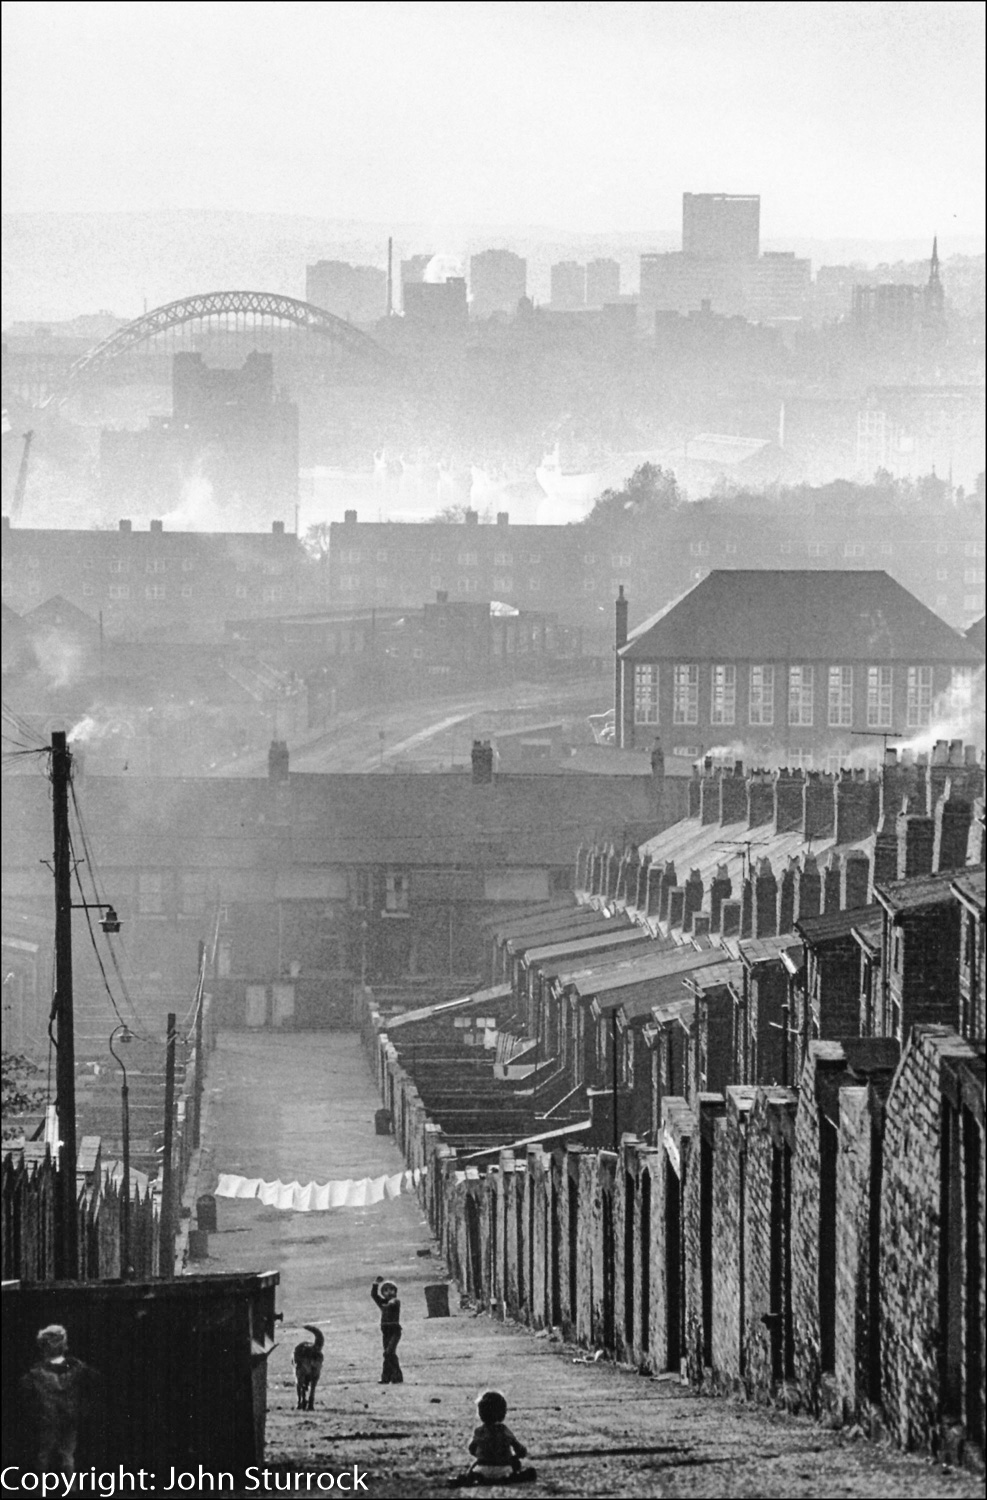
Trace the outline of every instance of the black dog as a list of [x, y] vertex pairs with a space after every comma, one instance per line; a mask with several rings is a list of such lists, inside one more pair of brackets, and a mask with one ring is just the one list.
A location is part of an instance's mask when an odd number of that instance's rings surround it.
[[298, 1410], [313, 1410], [315, 1391], [322, 1372], [324, 1336], [321, 1330], [311, 1325], [303, 1325], [313, 1336], [313, 1340], [300, 1343], [294, 1348], [293, 1363], [295, 1369]]

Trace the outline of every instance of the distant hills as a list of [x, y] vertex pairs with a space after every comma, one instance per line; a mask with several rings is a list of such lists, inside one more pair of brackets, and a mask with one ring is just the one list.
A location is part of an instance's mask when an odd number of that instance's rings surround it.
[[[509, 247], [529, 260], [529, 290], [536, 300], [547, 300], [549, 266], [558, 259], [611, 255], [622, 263], [623, 291], [636, 291], [641, 251], [677, 249], [679, 230], [601, 235], [570, 233], [550, 226], [383, 224], [218, 210], [161, 213], [15, 214], [3, 215], [2, 321], [60, 320], [105, 309], [124, 317], [191, 293], [238, 286], [304, 296], [306, 264], [324, 257], [385, 266], [388, 234], [395, 240], [395, 260], [425, 251], [444, 252], [463, 258], [491, 245]], [[791, 249], [812, 259], [814, 266], [855, 261], [868, 265], [920, 259], [929, 253], [933, 225], [925, 238], [902, 241], [828, 240], [764, 237], [763, 249]], [[967, 235], [954, 242], [940, 238], [941, 256], [982, 254], [984, 241]]]

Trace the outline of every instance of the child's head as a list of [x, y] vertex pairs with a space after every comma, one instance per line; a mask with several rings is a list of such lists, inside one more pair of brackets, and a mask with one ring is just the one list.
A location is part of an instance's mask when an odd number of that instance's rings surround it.
[[397, 1296], [398, 1289], [396, 1284], [392, 1281], [387, 1280], [380, 1282], [379, 1289], [379, 1293], [382, 1298], [386, 1300], [390, 1300]]
[[482, 1393], [477, 1399], [477, 1413], [482, 1424], [493, 1425], [501, 1423], [505, 1420], [508, 1408], [506, 1400], [502, 1393], [493, 1390]]
[[67, 1332], [63, 1326], [54, 1324], [41, 1329], [36, 1336], [36, 1340], [39, 1352], [44, 1359], [52, 1359], [61, 1357], [66, 1354], [68, 1346]]

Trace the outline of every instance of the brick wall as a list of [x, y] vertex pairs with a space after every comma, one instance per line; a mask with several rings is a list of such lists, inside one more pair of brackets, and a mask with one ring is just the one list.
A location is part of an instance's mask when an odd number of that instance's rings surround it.
[[881, 1341], [884, 1413], [900, 1446], [938, 1451], [942, 1443], [941, 1382], [944, 1333], [940, 1323], [940, 1265], [942, 1209], [942, 1103], [940, 1073], [944, 1057], [977, 1059], [977, 1052], [944, 1026], [917, 1027], [901, 1061], [888, 1102], [885, 1136], [884, 1188], [881, 1217]]
[[796, 1095], [786, 1088], [758, 1088], [749, 1118], [747, 1130], [746, 1206], [744, 1232], [744, 1303], [743, 1338], [745, 1357], [745, 1383], [749, 1392], [774, 1393], [786, 1374], [786, 1338], [790, 1326], [788, 1262], [788, 1216], [782, 1205], [791, 1177], [784, 1158], [791, 1159]]
[[878, 1204], [880, 1155], [881, 1102], [867, 1085], [844, 1085], [839, 1091], [839, 1146], [836, 1193], [836, 1255], [840, 1273], [836, 1282], [834, 1392], [841, 1417], [849, 1423], [861, 1419], [879, 1395], [879, 1323], [873, 1303], [879, 1291], [873, 1257], [879, 1238], [879, 1225], [874, 1222], [874, 1206]]
[[753, 1105], [754, 1089], [742, 1086], [727, 1088], [725, 1114], [715, 1121], [713, 1134], [712, 1197], [713, 1238], [712, 1243], [712, 1319], [711, 1340], [714, 1377], [717, 1383], [728, 1388], [741, 1379], [744, 1372], [741, 1325], [744, 1314], [743, 1274], [745, 1163], [747, 1118]]

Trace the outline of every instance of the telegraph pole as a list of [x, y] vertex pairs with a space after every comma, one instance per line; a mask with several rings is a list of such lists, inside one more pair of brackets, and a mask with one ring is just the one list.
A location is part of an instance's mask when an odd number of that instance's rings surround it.
[[161, 1203], [160, 1207], [159, 1274], [162, 1279], [172, 1279], [174, 1272], [175, 1248], [174, 1244], [173, 1177], [173, 1128], [175, 1081], [176, 1015], [169, 1012], [167, 1019], [166, 1080]]
[[71, 864], [68, 813], [68, 797], [72, 758], [64, 731], [53, 731], [51, 745], [51, 771], [53, 812], [55, 911], [55, 992], [54, 1011], [57, 1031], [56, 1094], [59, 1135], [59, 1237], [58, 1276], [64, 1281], [78, 1278], [78, 1226], [77, 1222], [74, 1022], [73, 1007]]
[[197, 996], [195, 1026], [195, 1085], [192, 1144], [195, 1149], [199, 1148], [201, 1141], [201, 1118], [204, 1087], [203, 1020], [206, 947], [204, 941], [200, 940], [198, 950], [198, 963]]

